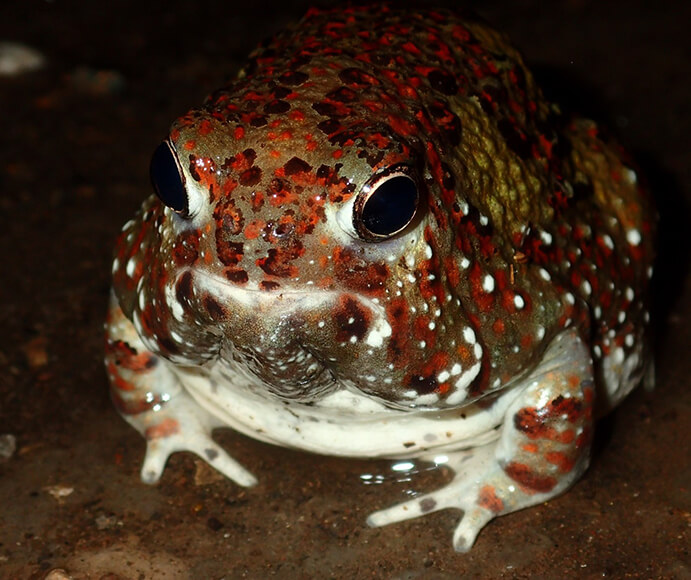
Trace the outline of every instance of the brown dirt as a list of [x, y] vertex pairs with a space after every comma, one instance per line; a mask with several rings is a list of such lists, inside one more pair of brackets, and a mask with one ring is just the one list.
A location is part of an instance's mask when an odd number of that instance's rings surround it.
[[[21, 41], [45, 53], [49, 66], [36, 73], [0, 79], [0, 112], [5, 136], [0, 142], [0, 246], [3, 260], [0, 299], [0, 432], [16, 436], [17, 452], [0, 465], [0, 578], [44, 578], [48, 571], [61, 567], [75, 578], [457, 578], [689, 578], [690, 473], [689, 465], [691, 284], [688, 235], [691, 170], [689, 2], [498, 0], [476, 4], [482, 14], [510, 34], [558, 95], [599, 118], [607, 118], [644, 167], [663, 214], [657, 281], [657, 388], [652, 394], [639, 390], [599, 426], [595, 456], [588, 474], [568, 493], [552, 502], [496, 520], [484, 530], [470, 554], [452, 552], [449, 539], [459, 513], [450, 511], [376, 530], [365, 527], [366, 513], [404, 497], [406, 486], [389, 478], [381, 486], [363, 486], [358, 476], [366, 470], [388, 475], [387, 466], [311, 456], [264, 445], [224, 431], [218, 438], [262, 480], [259, 486], [247, 491], [215, 476], [190, 455], [175, 455], [158, 487], [145, 487], [137, 477], [145, 443], [110, 407], [102, 361], [102, 327], [109, 284], [110, 256], [115, 235], [148, 192], [147, 160], [171, 121], [232, 73], [256, 42], [300, 16], [306, 3], [228, 2], [211, 5], [179, 1], [49, 2], [5, 2], [0, 9], [0, 40]], [[434, 485], [441, 473], [419, 476], [415, 486]]]

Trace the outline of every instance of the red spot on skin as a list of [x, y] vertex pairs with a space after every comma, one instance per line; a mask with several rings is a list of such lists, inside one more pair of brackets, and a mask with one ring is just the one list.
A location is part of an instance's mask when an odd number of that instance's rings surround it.
[[494, 487], [490, 485], [485, 485], [479, 490], [477, 504], [486, 509], [495, 513], [501, 513], [504, 509], [504, 503], [497, 495]]
[[410, 338], [409, 323], [409, 310], [407, 301], [402, 297], [391, 300], [386, 307], [386, 313], [387, 319], [392, 329], [392, 333], [388, 347], [389, 360], [395, 360], [407, 351]]
[[197, 132], [198, 131], [200, 135], [207, 135], [213, 131], [213, 127], [210, 121], [206, 119], [200, 122], [197, 128]]
[[532, 471], [529, 466], [521, 463], [513, 462], [509, 462], [504, 468], [505, 473], [512, 479], [517, 482], [523, 491], [528, 494], [541, 493], [546, 493], [552, 490], [556, 486], [557, 482], [556, 478], [549, 476], [542, 476]]
[[244, 138], [245, 134], [245, 130], [243, 126], [238, 126], [234, 131], [234, 137], [236, 140], [240, 140]]
[[124, 391], [126, 392], [136, 390], [136, 385], [122, 377], [115, 362], [109, 361], [107, 365], [107, 370], [111, 380], [111, 388], [120, 391]]
[[486, 291], [483, 286], [485, 273], [478, 263], [474, 263], [470, 269], [469, 278], [471, 286], [471, 295], [474, 303], [480, 312], [488, 312], [492, 307], [494, 303], [494, 295], [491, 293]]
[[244, 229], [244, 237], [249, 240], [255, 239], [259, 236], [267, 224], [263, 221], [259, 220], [255, 220], [247, 224], [247, 225]]
[[194, 140], [188, 140], [183, 144], [183, 148], [188, 151], [193, 150], [196, 146], [196, 141]]
[[360, 291], [369, 295], [382, 295], [385, 291], [385, 286], [390, 272], [388, 266], [382, 262], [370, 262], [358, 256], [349, 248], [336, 247], [332, 254], [336, 278], [348, 289]]
[[179, 423], [175, 419], [169, 418], [165, 418], [160, 422], [146, 429], [144, 436], [148, 440], [163, 438], [176, 434], [180, 431]]
[[113, 366], [141, 373], [152, 369], [156, 364], [156, 360], [154, 356], [146, 350], [140, 353], [123, 341], [108, 341], [106, 345], [106, 351], [109, 359], [111, 359]]
[[418, 47], [414, 44], [411, 42], [407, 42], [403, 44], [402, 43], [401, 48], [404, 50], [416, 56], [420, 56], [422, 54]]
[[553, 451], [545, 453], [545, 458], [548, 462], [553, 464], [557, 466], [562, 473], [569, 473], [573, 468], [575, 463], [573, 459], [568, 456], [564, 453], [557, 451]]
[[503, 320], [502, 319], [498, 319], [493, 323], [492, 327], [495, 333], [498, 334], [503, 334], [505, 331], [505, 324]]

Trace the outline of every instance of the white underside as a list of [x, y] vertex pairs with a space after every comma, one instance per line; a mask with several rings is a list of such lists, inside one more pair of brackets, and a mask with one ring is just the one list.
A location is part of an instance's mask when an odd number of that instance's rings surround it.
[[296, 403], [285, 403], [270, 396], [265, 392], [255, 392], [252, 379], [236, 372], [231, 376], [217, 364], [209, 369], [191, 368], [174, 368], [185, 388], [201, 406], [219, 419], [219, 426], [227, 426], [256, 439], [275, 444], [323, 454], [356, 457], [419, 457], [442, 451], [478, 446], [494, 440], [499, 436], [496, 427], [502, 423], [505, 411], [520, 393], [520, 385], [511, 388], [488, 409], [479, 409], [473, 406], [445, 411], [407, 411], [390, 409], [367, 396], [344, 390], [331, 394], [312, 406]]

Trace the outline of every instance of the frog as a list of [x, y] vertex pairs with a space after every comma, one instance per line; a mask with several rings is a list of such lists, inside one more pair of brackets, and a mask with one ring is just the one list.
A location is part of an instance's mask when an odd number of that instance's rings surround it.
[[426, 461], [445, 466], [453, 476], [444, 486], [371, 513], [366, 522], [375, 528], [449, 508], [463, 512], [452, 536], [454, 550], [468, 552], [483, 527], [496, 517], [548, 501], [572, 487], [589, 465], [595, 420], [618, 405], [640, 382], [652, 383], [648, 299], [654, 254], [655, 216], [651, 197], [630, 157], [602, 126], [548, 101], [510, 40], [469, 12], [367, 5], [309, 10], [300, 23], [258, 46], [235, 77], [175, 121], [149, 163], [153, 191], [117, 238], [106, 330], [106, 366], [114, 407], [147, 441], [140, 479], [157, 483], [172, 452], [191, 451], [239, 486], [255, 486], [259, 480], [212, 438], [213, 429], [228, 428], [265, 443], [334, 457]]

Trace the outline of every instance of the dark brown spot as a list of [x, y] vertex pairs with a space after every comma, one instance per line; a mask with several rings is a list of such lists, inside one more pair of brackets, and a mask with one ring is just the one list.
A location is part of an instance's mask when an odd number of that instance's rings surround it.
[[264, 107], [264, 112], [268, 114], [280, 114], [285, 113], [291, 109], [290, 104], [286, 101], [277, 99], [267, 103]]
[[341, 124], [338, 120], [331, 119], [320, 122], [317, 126], [325, 135], [329, 136], [337, 132], [343, 128]]
[[259, 284], [260, 289], [264, 291], [272, 291], [276, 290], [280, 288], [280, 284], [276, 282], [272, 281], [265, 281], [267, 280], [263, 281]]
[[433, 498], [423, 498], [419, 503], [420, 509], [422, 513], [428, 513], [436, 507], [437, 503]]
[[408, 385], [420, 395], [432, 393], [438, 386], [438, 382], [435, 376], [429, 376], [413, 375], [408, 382]]
[[227, 268], [224, 273], [227, 279], [232, 282], [238, 284], [243, 284], [247, 283], [248, 279], [248, 273], [244, 270], [232, 268]]
[[288, 176], [294, 175], [298, 173], [305, 173], [309, 172], [313, 167], [303, 160], [297, 157], [292, 157], [284, 166], [285, 174]]
[[498, 129], [504, 138], [509, 149], [515, 153], [520, 157], [527, 160], [531, 155], [531, 144], [524, 134], [511, 122], [506, 119], [501, 119], [498, 124]]
[[179, 303], [183, 305], [190, 303], [192, 296], [192, 283], [193, 281], [191, 272], [185, 272], [178, 280], [176, 284], [176, 297]]
[[226, 313], [224, 309], [220, 303], [211, 296], [207, 294], [203, 299], [203, 304], [205, 308], [210, 315], [213, 320], [220, 320], [225, 317]]
[[192, 263], [197, 260], [198, 254], [199, 238], [200, 234], [199, 230], [186, 230], [178, 236], [178, 237], [173, 248], [173, 258], [178, 266]]
[[458, 91], [458, 85], [456, 80], [453, 75], [446, 71], [438, 69], [434, 69], [426, 76], [432, 88], [447, 95], [455, 95]]
[[216, 233], [217, 245], [221, 239], [225, 242], [226, 236], [234, 236], [239, 234], [243, 231], [244, 221], [242, 211], [236, 207], [232, 198], [226, 198], [223, 202], [219, 203], [214, 210], [214, 216], [217, 226]]
[[226, 242], [221, 239], [220, 240], [217, 234], [217, 252], [219, 260], [226, 266], [236, 266], [242, 259], [244, 252], [244, 247], [242, 242]]
[[364, 337], [368, 330], [370, 323], [371, 316], [370, 312], [362, 307], [359, 302], [347, 295], [340, 298], [338, 306], [333, 315], [337, 326], [336, 340], [340, 342], [348, 342], [353, 336], [359, 341]]
[[255, 185], [260, 181], [262, 173], [260, 166], [253, 166], [241, 174], [239, 180], [242, 185], [247, 186], [251, 186]]
[[298, 273], [298, 268], [289, 262], [298, 257], [300, 252], [293, 248], [269, 248], [266, 258], [261, 258], [256, 261], [257, 265], [267, 274], [281, 278], [292, 277], [296, 277]]
[[286, 85], [292, 86], [296, 86], [300, 85], [309, 80], [309, 75], [305, 73], [298, 71], [289, 71], [282, 74], [279, 78], [280, 82]]

